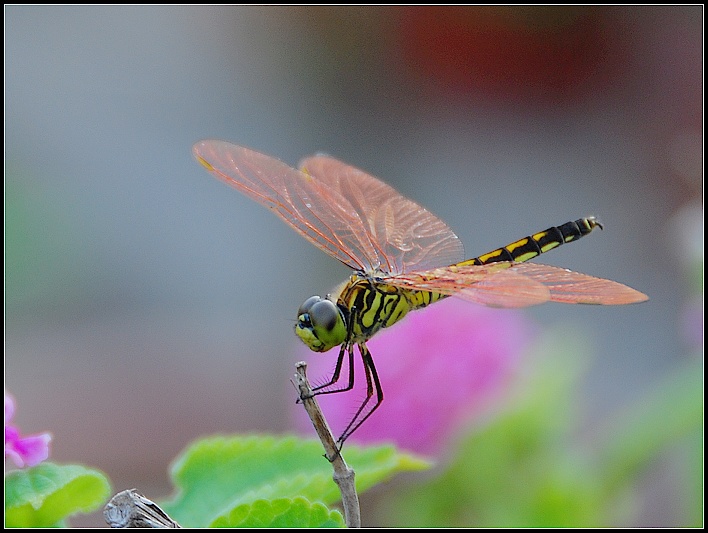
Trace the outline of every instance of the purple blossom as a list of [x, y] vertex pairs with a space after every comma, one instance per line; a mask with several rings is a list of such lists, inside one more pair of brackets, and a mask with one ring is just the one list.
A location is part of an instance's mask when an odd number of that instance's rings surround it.
[[48, 458], [49, 452], [49, 444], [52, 436], [48, 433], [44, 433], [22, 437], [18, 428], [10, 424], [14, 414], [15, 408], [14, 399], [5, 391], [5, 458], [10, 457], [18, 467], [31, 466], [35, 466]]
[[[524, 349], [532, 339], [532, 326], [519, 311], [492, 309], [451, 298], [420, 311], [412, 312], [400, 323], [376, 335], [368, 344], [374, 359], [385, 397], [381, 406], [348, 440], [357, 443], [393, 442], [403, 449], [435, 455], [465, 425], [489, 411], [505, 395], [519, 365]], [[366, 380], [357, 348], [356, 383], [354, 390], [349, 392], [320, 396], [319, 402], [335, 434], [342, 431], [365, 396]], [[338, 347], [323, 355], [312, 353], [304, 345], [297, 356], [308, 361], [308, 375], [315, 386], [329, 377], [338, 353]], [[307, 435], [313, 430], [301, 406], [297, 406], [297, 426]], [[340, 382], [346, 384], [348, 370], [344, 367]]]

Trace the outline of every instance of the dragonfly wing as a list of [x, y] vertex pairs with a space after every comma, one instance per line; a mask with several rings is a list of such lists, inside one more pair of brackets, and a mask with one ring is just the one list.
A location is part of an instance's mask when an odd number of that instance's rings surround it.
[[610, 280], [599, 278], [557, 267], [533, 263], [507, 262], [497, 262], [481, 266], [471, 265], [461, 266], [453, 265], [424, 272], [415, 272], [387, 278], [386, 282], [405, 288], [423, 290], [456, 296], [471, 301], [489, 306], [513, 308], [539, 304], [548, 301], [563, 303], [574, 303], [608, 305], [620, 305], [644, 301], [649, 298], [642, 293], [622, 284]]
[[461, 261], [465, 257], [461, 241], [445, 223], [423, 207], [404, 197], [393, 188], [359, 169], [327, 156], [312, 156], [302, 161], [300, 166], [302, 170], [346, 199], [362, 221], [378, 256], [379, 268], [383, 273], [392, 274], [429, 269]]
[[399, 275], [385, 279], [386, 283], [409, 289], [424, 290], [459, 297], [463, 299], [488, 306], [510, 308], [524, 307], [547, 302], [551, 297], [549, 289], [543, 284], [530, 277], [515, 272], [513, 268], [517, 263], [505, 262], [497, 262], [484, 265], [449, 266], [426, 271]]
[[584, 274], [553, 266], [533, 263], [515, 263], [512, 270], [546, 286], [550, 292], [550, 300], [562, 303], [573, 303], [607, 305], [621, 305], [646, 301], [648, 297], [643, 293], [617, 282]]
[[379, 254], [368, 228], [357, 211], [341, 192], [316, 179], [273, 158], [249, 149], [221, 141], [205, 140], [194, 144], [193, 152], [198, 161], [211, 173], [219, 179], [275, 212], [284, 221], [313, 244], [353, 269], [367, 271], [376, 268], [380, 260]]

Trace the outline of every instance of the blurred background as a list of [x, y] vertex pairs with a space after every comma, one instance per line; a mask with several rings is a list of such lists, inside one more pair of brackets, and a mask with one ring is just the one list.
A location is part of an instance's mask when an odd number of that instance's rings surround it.
[[[678, 370], [702, 359], [703, 164], [703, 7], [444, 7], [5, 6], [5, 387], [17, 400], [15, 421], [25, 433], [52, 431], [52, 461], [92, 465], [109, 475], [115, 492], [134, 487], [155, 500], [170, 493], [167, 470], [173, 457], [197, 436], [214, 433], [291, 431], [295, 392], [289, 381], [300, 355], [292, 329], [297, 306], [312, 294], [323, 294], [346, 277], [349, 270], [303, 240], [263, 208], [209, 176], [192, 158], [191, 145], [202, 138], [219, 138], [259, 150], [295, 166], [302, 156], [323, 151], [376, 175], [444, 219], [462, 239], [470, 258], [552, 225], [589, 215], [600, 216], [606, 230], [543, 257], [543, 262], [622, 282], [650, 295], [649, 303], [622, 308], [546, 305], [523, 311], [539, 328], [580, 329], [591, 359], [574, 395], [585, 431], [623, 405], [632, 404]], [[624, 525], [666, 526], [687, 525], [678, 501], [686, 480], [672, 471], [672, 457], [663, 454], [639, 485], [637, 516]], [[75, 520], [76, 525], [104, 526], [100, 513]]]

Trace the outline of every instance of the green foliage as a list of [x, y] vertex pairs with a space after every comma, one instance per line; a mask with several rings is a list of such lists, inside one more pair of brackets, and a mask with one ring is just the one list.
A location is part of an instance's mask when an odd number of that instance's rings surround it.
[[[501, 414], [460, 442], [449, 464], [436, 478], [416, 487], [409, 486], [393, 495], [382, 515], [396, 517], [395, 526], [436, 527], [605, 527], [627, 525], [637, 520], [637, 491], [649, 466], [673, 450], [683, 452], [686, 471], [702, 472], [702, 361], [697, 359], [656, 387], [651, 392], [591, 431], [579, 427], [580, 417], [573, 411], [574, 395], [583, 364], [581, 343], [569, 336], [567, 342], [558, 344], [563, 335], [556, 331], [553, 343], [543, 345], [533, 360], [535, 365], [525, 388]], [[694, 483], [682, 488], [681, 501], [689, 502], [678, 525], [695, 527], [701, 525], [702, 491], [700, 475], [696, 474]]]
[[[309, 520], [320, 520], [319, 507], [313, 507], [312, 501], [331, 505], [339, 500], [341, 494], [332, 479], [332, 467], [324, 457], [320, 441], [290, 437], [278, 438], [270, 436], [217, 436], [195, 442], [176, 461], [172, 468], [172, 475], [177, 491], [174, 500], [160, 503], [163, 509], [184, 527], [204, 527], [212, 523], [231, 524], [236, 520], [250, 527], [267, 524], [275, 520], [290, 527], [306, 527]], [[347, 463], [356, 471], [357, 490], [361, 492], [399, 472], [420, 470], [429, 467], [428, 463], [411, 455], [399, 454], [391, 446], [367, 447], [348, 446], [344, 452]], [[323, 521], [328, 523], [333, 517], [329, 516]], [[295, 520], [299, 518], [306, 519], [304, 523]]]
[[10, 527], [50, 527], [60, 525], [70, 516], [80, 512], [86, 513], [96, 510], [110, 495], [110, 485], [105, 476], [99, 472], [79, 465], [59, 465], [46, 462], [31, 468], [14, 471], [5, 476], [5, 526]]
[[[320, 442], [292, 437], [279, 438], [270, 436], [216, 436], [195, 442], [175, 461], [172, 471], [177, 497], [161, 506], [171, 517], [185, 527], [344, 527], [344, 520], [339, 512], [328, 509], [326, 505], [336, 503], [340, 498], [340, 493], [332, 478], [332, 467], [322, 454]], [[46, 462], [35, 467], [11, 472], [5, 478], [5, 501], [6, 527], [47, 527], [64, 525], [68, 517], [79, 512], [92, 512], [107, 501], [110, 491], [109, 483], [102, 474], [78, 465], [61, 466]], [[421, 470], [430, 467], [427, 462], [411, 455], [398, 453], [392, 446], [364, 447], [351, 446], [346, 449], [346, 459], [356, 472], [357, 491], [361, 492], [388, 479], [398, 472]]]
[[235, 507], [226, 515], [217, 518], [209, 527], [283, 527], [320, 528], [345, 527], [342, 515], [337, 511], [330, 511], [324, 504], [311, 502], [302, 497], [293, 499], [283, 498], [271, 500], [257, 500], [251, 503], [242, 504]]

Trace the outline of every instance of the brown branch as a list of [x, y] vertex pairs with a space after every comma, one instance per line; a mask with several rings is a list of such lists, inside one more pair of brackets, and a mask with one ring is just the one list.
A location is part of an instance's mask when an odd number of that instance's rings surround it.
[[306, 362], [299, 362], [296, 366], [296, 371], [294, 384], [298, 388], [300, 400], [309, 416], [325, 450], [325, 456], [332, 465], [334, 471], [333, 478], [339, 488], [342, 498], [342, 503], [346, 526], [352, 528], [361, 528], [360, 508], [354, 480], [355, 474], [354, 470], [348, 467], [343, 458], [330, 429], [315, 397], [306, 376]]

